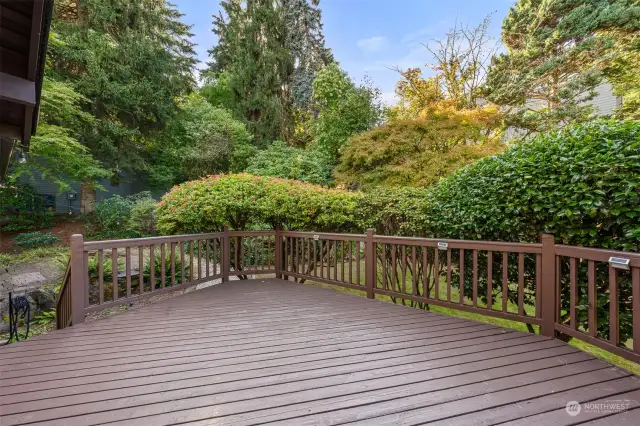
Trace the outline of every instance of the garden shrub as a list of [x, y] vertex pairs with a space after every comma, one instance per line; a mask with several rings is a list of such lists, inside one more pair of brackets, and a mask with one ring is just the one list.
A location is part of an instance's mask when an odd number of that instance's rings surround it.
[[532, 140], [512, 147], [499, 155], [483, 159], [472, 165], [461, 169], [431, 189], [425, 212], [426, 227], [432, 235], [439, 237], [529, 242], [536, 242], [541, 232], [554, 234], [558, 243], [584, 246], [637, 251], [640, 243], [640, 122], [599, 121], [594, 123], [574, 126], [562, 131], [537, 136]]
[[358, 194], [318, 186], [292, 180], [243, 174], [232, 174], [228, 175], [212, 176], [177, 186], [164, 196], [157, 209], [158, 227], [161, 232], [167, 234], [220, 231], [224, 225], [229, 225], [232, 229], [241, 230], [264, 227], [304, 230], [331, 231], [349, 231], [355, 228]]
[[34, 232], [22, 233], [13, 238], [13, 244], [19, 247], [24, 248], [33, 248], [51, 246], [61, 241], [61, 239], [51, 233], [44, 233], [38, 231]]
[[44, 201], [31, 185], [16, 184], [9, 186], [0, 188], [0, 227], [5, 231], [22, 231], [52, 227], [54, 223], [54, 216], [53, 212], [45, 208]]
[[249, 164], [246, 170], [246, 173], [263, 176], [270, 176], [290, 179], [322, 185], [329, 185], [332, 180], [332, 171], [333, 165], [330, 158], [318, 150], [308, 150], [287, 146], [284, 142], [276, 141], [266, 149], [257, 152], [254, 157], [249, 160]]
[[426, 218], [424, 213], [428, 193], [426, 189], [422, 188], [399, 187], [397, 188], [377, 188], [361, 193], [356, 212], [358, 216], [358, 228], [363, 231], [372, 227], [378, 235], [424, 236]]
[[132, 238], [153, 235], [155, 234], [155, 209], [156, 201], [152, 198], [151, 193], [147, 191], [125, 197], [115, 195], [96, 204], [95, 215], [93, 219], [96, 228], [96, 232], [100, 238]]

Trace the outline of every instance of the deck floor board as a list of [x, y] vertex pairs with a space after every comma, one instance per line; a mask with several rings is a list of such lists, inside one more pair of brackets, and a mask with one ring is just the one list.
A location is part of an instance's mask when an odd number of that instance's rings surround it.
[[[269, 423], [299, 425], [330, 424], [492, 424], [573, 424], [577, 421], [563, 410], [568, 400], [597, 401], [620, 395], [640, 400], [640, 378], [556, 340], [466, 320], [275, 279], [228, 282], [8, 346], [0, 348], [0, 424], [94, 425], [99, 424], [258, 424]], [[607, 415], [585, 414], [582, 421], [605, 425], [629, 424], [630, 418], [640, 419], [640, 408], [632, 411]]]

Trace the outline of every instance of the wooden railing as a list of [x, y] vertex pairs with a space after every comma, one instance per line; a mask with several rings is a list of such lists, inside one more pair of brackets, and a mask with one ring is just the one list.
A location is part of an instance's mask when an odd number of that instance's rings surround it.
[[[230, 231], [226, 229], [218, 233], [108, 241], [84, 242], [81, 235], [72, 236], [72, 259], [57, 300], [58, 329], [83, 322], [85, 314], [166, 292], [182, 289], [210, 280], [246, 279], [256, 275], [277, 277], [300, 282], [312, 281], [363, 291], [368, 297], [385, 296], [398, 303], [414, 305], [427, 309], [437, 306], [525, 323], [532, 332], [537, 326], [542, 335], [554, 338], [559, 331], [640, 363], [640, 254], [556, 245], [552, 235], [542, 235], [538, 244], [378, 236], [371, 229], [365, 234], [346, 234], [276, 231]], [[608, 315], [602, 315], [603, 307], [608, 308]], [[622, 342], [621, 335], [633, 337]]]
[[71, 261], [67, 265], [65, 273], [62, 280], [61, 286], [56, 298], [56, 325], [57, 329], [66, 328], [72, 324], [72, 310], [71, 287], [70, 283], [71, 279]]

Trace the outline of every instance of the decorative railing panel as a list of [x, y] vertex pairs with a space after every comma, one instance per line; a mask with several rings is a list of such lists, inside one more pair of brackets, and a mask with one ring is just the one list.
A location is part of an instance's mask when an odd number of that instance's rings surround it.
[[640, 254], [560, 245], [555, 245], [555, 275], [556, 303], [555, 310], [556, 330], [567, 335], [583, 340], [624, 357], [640, 361]]
[[369, 299], [377, 294], [390, 297], [394, 302], [428, 307], [433, 305], [526, 323], [532, 332], [539, 325], [541, 334], [554, 338], [559, 331], [640, 363], [640, 254], [605, 250], [555, 245], [553, 235], [541, 235], [541, 242], [535, 244], [378, 236], [370, 230], [365, 234], [347, 234], [277, 231], [229, 231], [225, 228], [224, 232], [124, 240], [84, 242], [81, 235], [72, 236], [72, 256], [56, 304], [58, 329], [81, 323], [87, 313], [217, 279], [228, 281], [230, 276], [240, 279], [272, 275], [289, 280], [318, 282], [364, 291]]
[[402, 300], [409, 300], [425, 306], [430, 304], [533, 324], [541, 324], [541, 316], [539, 311], [541, 290], [541, 244], [498, 243], [494, 242], [374, 236], [376, 263], [376, 287], [373, 292]]
[[348, 234], [289, 232], [282, 232], [283, 262], [281, 272], [283, 276], [293, 278], [298, 281], [309, 280], [357, 289], [365, 290], [365, 260], [364, 256], [365, 236]]
[[231, 260], [229, 275], [233, 276], [237, 276], [242, 279], [246, 278], [250, 275], [267, 274], [272, 274], [276, 272], [275, 261], [275, 251], [276, 237], [274, 232], [270, 231], [248, 231], [244, 232], [230, 232], [230, 262]]

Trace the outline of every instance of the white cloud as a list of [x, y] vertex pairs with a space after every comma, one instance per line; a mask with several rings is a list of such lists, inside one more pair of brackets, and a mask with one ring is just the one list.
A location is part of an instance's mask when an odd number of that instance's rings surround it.
[[356, 44], [362, 50], [366, 52], [375, 52], [380, 51], [388, 47], [389, 43], [386, 37], [380, 36], [376, 36], [370, 38], [358, 40]]

